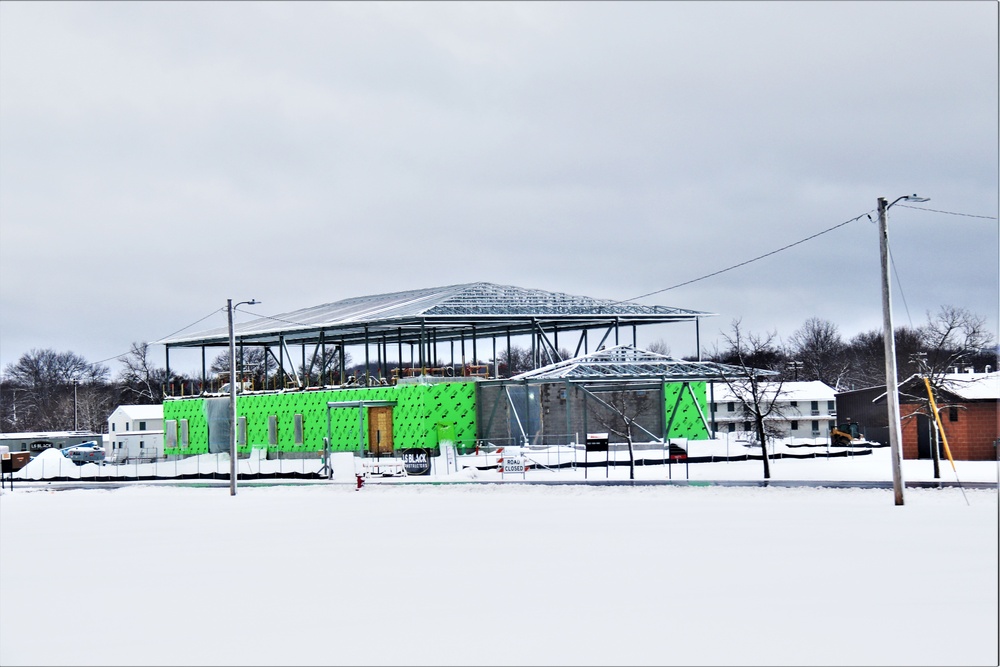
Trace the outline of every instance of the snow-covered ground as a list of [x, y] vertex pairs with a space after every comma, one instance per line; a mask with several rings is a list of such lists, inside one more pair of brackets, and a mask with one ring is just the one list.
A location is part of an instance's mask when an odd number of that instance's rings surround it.
[[[401, 459], [363, 459], [335, 453], [331, 457], [334, 479], [353, 483], [358, 472], [371, 483], [458, 481], [592, 481], [629, 479], [629, 455], [625, 444], [615, 444], [609, 457], [603, 452], [586, 453], [584, 445], [571, 446], [483, 449], [477, 454], [459, 455], [452, 449], [432, 458], [429, 475], [405, 476]], [[780, 441], [768, 447], [769, 453], [791, 458], [775, 458], [770, 461], [771, 481], [892, 482], [890, 448], [879, 446], [831, 447], [821, 441], [802, 440]], [[671, 463], [663, 446], [652, 442], [635, 445], [635, 480], [764, 480], [760, 448], [734, 439], [712, 440], [676, 440], [693, 460], [715, 457], [715, 462], [686, 463], [681, 460]], [[170, 479], [194, 475], [220, 475], [228, 478], [231, 462], [227, 453], [202, 455], [150, 463], [130, 463], [119, 465], [75, 464], [53, 449], [42, 452], [14, 476], [19, 482], [58, 479]], [[903, 481], [920, 482], [997, 482], [1000, 471], [1000, 461], [957, 461], [953, 463], [942, 456], [936, 478], [932, 459], [902, 461]], [[319, 458], [267, 459], [263, 450], [254, 450], [251, 456], [238, 459], [238, 474], [244, 476], [287, 474], [306, 475], [320, 473], [324, 462]], [[498, 460], [512, 455], [520, 456], [527, 469], [522, 473], [506, 474], [497, 469]], [[750, 455], [758, 459], [731, 460]], [[603, 465], [609, 459], [618, 465]]]
[[[0, 665], [313, 665], [997, 665], [998, 658], [998, 579], [996, 462], [958, 462], [958, 476], [966, 488], [906, 488], [904, 506], [895, 506], [891, 488], [834, 488], [685, 485], [522, 484], [494, 470], [444, 471], [430, 477], [370, 477], [359, 490], [352, 480], [247, 482], [231, 497], [227, 482], [133, 482], [123, 485], [19, 480], [0, 494]], [[773, 461], [773, 480], [892, 480], [887, 448], [842, 459], [781, 459]], [[761, 461], [690, 464], [690, 480], [760, 480]], [[525, 481], [583, 480], [584, 470], [528, 468]], [[931, 461], [904, 461], [904, 480], [933, 480]], [[667, 479], [664, 466], [637, 466], [637, 479]], [[702, 456], [724, 443], [689, 443], [691, 456]], [[627, 480], [628, 466], [609, 468], [609, 479]], [[604, 480], [605, 470], [588, 468], [588, 481]], [[941, 481], [954, 481], [955, 474], [944, 460]], [[673, 479], [684, 478], [684, 464], [672, 467]]]

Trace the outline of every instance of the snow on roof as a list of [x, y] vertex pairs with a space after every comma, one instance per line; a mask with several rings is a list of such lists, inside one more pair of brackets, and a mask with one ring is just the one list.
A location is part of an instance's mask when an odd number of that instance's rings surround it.
[[949, 391], [959, 397], [966, 400], [979, 400], [1000, 399], [1000, 372], [992, 372], [990, 373], [966, 373], [948, 374], [943, 377], [942, 385]]
[[32, 439], [47, 440], [71, 437], [100, 437], [100, 434], [94, 433], [90, 431], [47, 431], [43, 432], [24, 432], [0, 433], [0, 440], [11, 440]]
[[163, 408], [162, 404], [148, 405], [150, 404], [138, 404], [134, 405], [119, 405], [114, 412], [120, 412], [130, 419], [163, 419]]
[[[821, 381], [806, 381], [781, 383], [781, 401], [831, 401], [835, 399], [835, 390]], [[724, 402], [736, 400], [735, 396], [726, 383], [715, 383], [713, 390], [715, 402]], [[761, 382], [762, 388], [770, 394], [770, 387], [776, 383]]]

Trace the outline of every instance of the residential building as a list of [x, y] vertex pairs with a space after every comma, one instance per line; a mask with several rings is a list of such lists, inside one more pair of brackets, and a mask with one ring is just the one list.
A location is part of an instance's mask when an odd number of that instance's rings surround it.
[[158, 405], [122, 405], [115, 409], [108, 418], [107, 450], [106, 459], [113, 462], [121, 462], [136, 458], [145, 459], [156, 458], [163, 455], [164, 418], [162, 404]]
[[[781, 384], [774, 412], [767, 422], [776, 426], [782, 438], [805, 439], [816, 441], [827, 441], [831, 428], [837, 419], [835, 390], [821, 381], [805, 381], [801, 382], [785, 382]], [[754, 437], [755, 426], [743, 412], [740, 402], [728, 385], [721, 383], [711, 383], [709, 389], [709, 418], [717, 437], [724, 437], [728, 434], [733, 434], [737, 437], [750, 439]], [[776, 383], [762, 382], [761, 387], [766, 396], [772, 396], [777, 387]]]

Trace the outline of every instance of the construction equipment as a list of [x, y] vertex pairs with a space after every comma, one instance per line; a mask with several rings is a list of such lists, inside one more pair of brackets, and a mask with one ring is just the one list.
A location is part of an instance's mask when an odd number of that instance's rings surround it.
[[832, 426], [830, 434], [830, 445], [843, 447], [850, 446], [854, 440], [863, 440], [863, 436], [860, 432], [859, 426], [857, 422], [849, 422], [847, 423], [836, 424]]

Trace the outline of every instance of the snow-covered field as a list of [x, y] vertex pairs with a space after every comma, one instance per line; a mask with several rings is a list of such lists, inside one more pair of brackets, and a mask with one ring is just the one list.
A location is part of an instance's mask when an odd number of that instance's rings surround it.
[[[454, 449], [432, 459], [430, 475], [388, 479], [381, 472], [403, 473], [401, 459], [361, 459], [334, 453], [330, 459], [335, 479], [354, 483], [356, 473], [365, 474], [370, 483], [450, 481], [592, 481], [629, 479], [628, 452], [624, 444], [613, 445], [610, 459], [618, 464], [605, 467], [605, 452], [587, 453], [582, 445], [541, 448], [505, 448], [501, 451], [484, 449], [477, 454], [457, 455]], [[816, 454], [816, 458], [777, 458], [770, 461], [772, 481], [807, 480], [851, 482], [892, 482], [889, 448], [881, 446], [844, 448], [828, 447], [825, 443], [803, 439], [792, 442], [782, 440], [768, 447], [770, 453], [798, 457]], [[763, 480], [763, 463], [759, 460], [725, 461], [747, 455], [760, 457], [761, 449], [735, 440], [677, 440], [692, 459], [719, 458], [715, 463], [664, 463], [670, 459], [662, 445], [646, 442], [635, 446], [635, 480]], [[194, 475], [220, 475], [228, 479], [230, 460], [227, 453], [193, 456], [182, 459], [117, 465], [75, 464], [53, 449], [42, 452], [14, 475], [16, 481], [42, 481], [54, 479], [171, 479]], [[918, 482], [997, 482], [1000, 463], [989, 461], [956, 461], [954, 465], [942, 456], [936, 478], [932, 460], [903, 460], [903, 480]], [[252, 456], [238, 458], [238, 474], [246, 477], [262, 474], [319, 474], [324, 462], [319, 458], [266, 460], [264, 450], [253, 450]], [[524, 473], [503, 474], [496, 469], [499, 457], [520, 455], [527, 469]]]
[[[0, 494], [0, 661], [1, 665], [390, 665], [997, 665], [998, 657], [997, 465], [993, 462], [956, 462], [964, 488], [906, 488], [904, 506], [894, 506], [891, 488], [552, 485], [520, 483], [495, 471], [454, 471], [423, 478], [369, 478], [361, 490], [351, 481], [244, 483], [233, 498], [226, 482], [134, 483], [81, 490], [79, 483], [18, 481]], [[774, 480], [891, 480], [888, 449], [843, 459], [775, 460]], [[690, 480], [760, 480], [761, 461], [688, 465]], [[584, 471], [528, 469], [525, 481], [583, 480]], [[933, 479], [931, 461], [904, 461], [904, 480]], [[637, 479], [666, 479], [665, 468], [637, 466]], [[628, 467], [609, 468], [610, 479], [627, 480]], [[955, 474], [945, 459], [940, 479], [954, 482]], [[601, 466], [587, 470], [589, 481], [605, 479]], [[685, 479], [683, 464], [672, 467], [673, 479]]]

